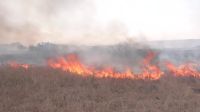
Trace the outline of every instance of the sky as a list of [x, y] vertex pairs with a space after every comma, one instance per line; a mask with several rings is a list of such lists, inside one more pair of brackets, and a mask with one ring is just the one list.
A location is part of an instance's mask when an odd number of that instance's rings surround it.
[[113, 44], [126, 41], [140, 41], [147, 40], [151, 41], [158, 40], [171, 40], [194, 39], [200, 39], [200, 0], [27, 0], [0, 0], [0, 43], [8, 43], [19, 42], [26, 45], [35, 44], [41, 42], [46, 42], [70, 44], [87, 44], [91, 45], [102, 44]]

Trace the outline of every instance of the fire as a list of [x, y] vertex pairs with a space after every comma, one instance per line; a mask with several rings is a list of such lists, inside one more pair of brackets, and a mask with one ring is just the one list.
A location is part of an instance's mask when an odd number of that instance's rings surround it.
[[31, 66], [28, 64], [20, 64], [16, 62], [10, 62], [7, 64], [11, 67], [16, 69], [21, 68], [27, 69]]
[[108, 78], [106, 77], [113, 78], [120, 78], [139, 79], [145, 79], [156, 80], [160, 78], [164, 73], [159, 69], [159, 67], [150, 64], [150, 62], [154, 56], [151, 52], [143, 61], [145, 65], [142, 68], [142, 72], [140, 73], [135, 73], [129, 68], [128, 68], [123, 72], [119, 72], [115, 70], [111, 67], [106, 67], [102, 69], [97, 69], [94, 67], [90, 67], [82, 63], [81, 62], [77, 56], [73, 54], [71, 54], [65, 57], [60, 57], [56, 59], [52, 59], [48, 60], [48, 65], [53, 68], [56, 69], [60, 69], [64, 71], [79, 75], [84, 76], [93, 76], [99, 78]]
[[166, 66], [171, 73], [176, 76], [181, 77], [179, 76], [184, 77], [191, 77], [200, 78], [200, 72], [198, 70], [198, 65], [193, 63], [184, 64], [177, 67], [173, 64], [170, 62], [166, 62]]
[[[115, 68], [111, 67], [101, 67], [101, 69], [86, 65], [87, 64], [82, 63], [78, 56], [74, 54], [70, 54], [66, 56], [62, 56], [54, 59], [54, 58], [48, 60], [48, 66], [55, 69], [59, 69], [64, 71], [70, 73], [82, 76], [84, 77], [91, 76], [98, 78], [114, 78], [121, 79], [128, 78], [126, 79], [146, 80], [156, 80], [160, 79], [163, 75], [167, 75], [157, 66], [159, 64], [152, 64], [152, 61], [155, 57], [155, 53], [151, 52], [141, 61], [141, 64], [140, 73], [136, 73], [129, 67], [128, 67], [122, 71], [117, 71]], [[184, 64], [177, 66], [172, 63], [168, 61], [164, 64], [167, 69], [167, 70], [176, 77], [190, 77], [199, 78], [200, 80], [200, 76], [199, 65], [197, 64], [192, 63]], [[21, 68], [26, 69], [30, 68], [30, 64], [20, 64], [16, 62], [13, 61], [8, 63], [9, 66], [16, 69]]]
[[63, 71], [67, 71], [71, 73], [75, 73], [81, 75], [88, 75], [92, 74], [92, 71], [86, 67], [86, 66], [81, 63], [80, 62], [80, 61], [76, 55], [72, 54], [69, 55], [65, 57], [59, 57], [56, 61], [54, 60], [48, 60], [48, 65], [53, 68], [57, 69], [59, 68], [63, 70]]

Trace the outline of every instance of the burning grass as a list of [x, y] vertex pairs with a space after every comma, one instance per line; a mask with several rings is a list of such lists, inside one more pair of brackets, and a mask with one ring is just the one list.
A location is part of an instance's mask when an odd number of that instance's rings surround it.
[[127, 79], [105, 78], [96, 78], [92, 76], [87, 77], [83, 77], [79, 75], [71, 74], [64, 71], [53, 69], [46, 67], [32, 67], [28, 69], [21, 68], [15, 69], [8, 67], [0, 67], [0, 111], [3, 112], [61, 112], [200, 112], [200, 81], [198, 78], [190, 77], [176, 77], [173, 75], [165, 75], [157, 80], [142, 80], [140, 79], [134, 80], [126, 78]]
[[[159, 64], [165, 65], [162, 69], [158, 66], [158, 63], [156, 64], [152, 64], [152, 60], [154, 59], [155, 55], [153, 52], [150, 52], [141, 62], [140, 69], [140, 73], [135, 73], [129, 66], [123, 71], [119, 71], [115, 69], [111, 66], [98, 68], [94, 66], [89, 66], [81, 62], [77, 55], [73, 54], [70, 54], [66, 56], [61, 56], [57, 58], [52, 58], [48, 60], [47, 61], [47, 67], [52, 67], [50, 68], [61, 70], [65, 72], [85, 77], [92, 77], [90, 76], [97, 78], [111, 78], [122, 79], [143, 80], [158, 80], [169, 73], [177, 77], [187, 77], [200, 78], [199, 64], [192, 63], [182, 64], [178, 66], [176, 66], [169, 61], [165, 61], [165, 63], [161, 62], [159, 62]], [[6, 65], [14, 69], [20, 69], [18, 68], [26, 69], [26, 70], [34, 66], [27, 64], [20, 64], [16, 62], [10, 62]], [[167, 70], [163, 70], [163, 68], [165, 69]]]
[[102, 69], [97, 69], [94, 67], [88, 67], [88, 66], [83, 64], [76, 55], [70, 54], [72, 55], [68, 55], [65, 57], [60, 57], [57, 59], [52, 59], [48, 60], [48, 65], [53, 68], [58, 69], [60, 69], [64, 71], [80, 75], [81, 76], [93, 76], [97, 78], [107, 78], [107, 77], [111, 78], [115, 78], [119, 79], [120, 78], [137, 79], [141, 79], [146, 80], [144, 79], [156, 80], [160, 78], [163, 74], [163, 72], [157, 66], [153, 65], [150, 64], [151, 59], [155, 56], [153, 54], [149, 54], [143, 61], [142, 73], [135, 74], [128, 66], [125, 71], [126, 72], [120, 72], [116, 71], [111, 67], [105, 67]]
[[140, 69], [141, 73], [136, 73], [128, 67], [125, 71], [118, 71], [111, 67], [101, 68], [97, 68], [89, 66], [81, 62], [77, 56], [73, 54], [61, 57], [49, 59], [47, 62], [47, 66], [40, 67], [27, 64], [20, 64], [15, 62], [11, 62], [6, 66], [1, 66], [0, 69], [0, 111], [5, 112], [47, 112], [122, 112], [195, 112], [200, 112], [200, 73], [198, 69], [199, 65], [191, 63], [178, 66], [176, 66], [169, 61], [164, 64], [166, 70], [162, 70], [158, 65], [151, 62], [155, 56], [154, 53], [149, 53], [141, 62], [142, 65]]
[[[79, 59], [77, 55], [72, 54], [65, 57], [59, 57], [56, 59], [52, 59], [48, 60], [48, 66], [49, 66], [55, 69], [59, 69], [64, 71], [82, 76], [93, 76], [97, 78], [115, 78], [117, 79], [124, 78], [136, 80], [140, 79], [145, 80], [157, 80], [166, 75], [166, 70], [165, 72], [156, 64], [152, 64], [152, 60], [154, 59], [155, 55], [153, 52], [151, 52], [142, 60], [141, 61], [141, 65], [137, 65], [140, 66], [141, 72], [139, 73], [134, 73], [130, 67], [127, 67], [125, 71], [121, 72], [115, 70], [111, 67], [105, 67], [102, 69], [97, 69], [94, 67], [88, 66], [82, 63]], [[187, 64], [183, 64], [177, 67], [169, 61], [167, 62], [165, 62], [164, 65], [165, 69], [173, 75], [177, 77], [189, 77], [200, 78], [200, 72], [198, 69], [199, 65], [197, 64], [191, 63]]]

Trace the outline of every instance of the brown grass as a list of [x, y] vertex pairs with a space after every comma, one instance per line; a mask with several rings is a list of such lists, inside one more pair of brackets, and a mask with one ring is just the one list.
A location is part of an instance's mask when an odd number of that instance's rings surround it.
[[20, 69], [14, 70], [10, 68], [0, 68], [0, 112], [200, 112], [200, 80], [191, 78], [176, 78], [169, 76], [167, 76], [157, 81], [144, 81], [140, 80], [118, 79], [96, 79], [92, 77], [81, 77], [68, 74], [57, 70], [53, 70], [48, 68], [32, 68], [29, 70]]

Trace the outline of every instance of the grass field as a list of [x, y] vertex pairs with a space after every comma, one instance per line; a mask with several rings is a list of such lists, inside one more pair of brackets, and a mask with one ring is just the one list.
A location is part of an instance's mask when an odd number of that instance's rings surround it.
[[31, 68], [27, 70], [23, 69], [14, 69], [3, 67], [0, 70], [0, 112], [200, 112], [200, 80], [192, 78], [176, 78], [170, 75], [162, 77], [160, 80], [153, 81], [145, 80], [117, 79], [111, 79], [107, 78], [103, 79], [97, 79], [93, 77], [81, 77], [60, 71], [47, 68], [40, 67], [36, 68]]

